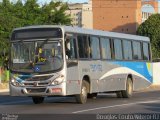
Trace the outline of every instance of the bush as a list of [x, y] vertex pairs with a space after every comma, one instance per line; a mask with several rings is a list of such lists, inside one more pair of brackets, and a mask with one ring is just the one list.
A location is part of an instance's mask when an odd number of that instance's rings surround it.
[[9, 80], [9, 72], [10, 71], [1, 69], [1, 67], [0, 68], [1, 70], [0, 77], [2, 83], [7, 83]]

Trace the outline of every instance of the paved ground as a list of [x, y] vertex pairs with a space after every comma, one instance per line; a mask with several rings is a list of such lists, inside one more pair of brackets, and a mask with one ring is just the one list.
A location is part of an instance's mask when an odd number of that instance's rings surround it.
[[[28, 116], [32, 117], [30, 119], [36, 118], [40, 119], [41, 118], [48, 117], [47, 119], [53, 118], [57, 120], [58, 119], [68, 119], [66, 120], [73, 119], [73, 120], [84, 119], [88, 116], [87, 120], [101, 119], [101, 114], [105, 115], [108, 114], [104, 117], [109, 117], [108, 115], [112, 115], [110, 117], [115, 117], [114, 119], [122, 117], [126, 117], [124, 116], [114, 116], [115, 114], [118, 115], [129, 114], [140, 115], [144, 113], [147, 113], [147, 115], [157, 115], [154, 113], [160, 113], [160, 92], [159, 87], [154, 87], [154, 89], [145, 90], [140, 92], [136, 92], [134, 93], [132, 98], [130, 99], [118, 98], [117, 99], [115, 94], [99, 94], [96, 100], [90, 99], [88, 100], [86, 104], [82, 105], [75, 102], [75, 98], [73, 97], [54, 97], [46, 98], [44, 103], [42, 104], [37, 105], [33, 104], [31, 98], [27, 97], [11, 97], [8, 92], [1, 92], [0, 95], [0, 114], [1, 112], [3, 116], [6, 116], [6, 114], [17, 115], [23, 118], [22, 120]], [[150, 116], [158, 120], [160, 119], [160, 116]]]

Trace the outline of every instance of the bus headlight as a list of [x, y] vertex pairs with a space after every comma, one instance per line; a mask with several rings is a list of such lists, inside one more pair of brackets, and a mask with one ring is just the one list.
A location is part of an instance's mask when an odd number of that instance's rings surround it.
[[60, 75], [60, 76], [56, 78], [56, 79], [52, 81], [51, 85], [58, 85], [62, 83], [64, 79], [64, 75]]
[[14, 86], [19, 87], [20, 85], [20, 83], [13, 78], [12, 77], [11, 84]]

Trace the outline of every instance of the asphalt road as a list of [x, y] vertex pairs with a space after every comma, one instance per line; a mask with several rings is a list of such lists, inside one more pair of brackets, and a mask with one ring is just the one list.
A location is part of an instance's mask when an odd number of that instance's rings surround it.
[[[41, 114], [46, 116], [46, 114], [51, 115], [58, 115], [62, 117], [63, 116], [68, 115], [69, 117], [77, 115], [81, 115], [85, 117], [88, 117], [84, 115], [92, 115], [91, 119], [95, 118], [96, 119], [100, 119], [98, 115], [105, 114], [141, 114], [145, 113], [149, 114], [160, 113], [160, 91], [149, 91], [147, 92], [138, 92], [134, 93], [132, 98], [128, 99], [122, 98], [117, 98], [115, 94], [99, 94], [97, 98], [98, 99], [88, 99], [87, 103], [85, 104], [77, 104], [74, 97], [50, 97], [45, 99], [44, 103], [40, 104], [33, 104], [31, 98], [27, 97], [12, 97], [7, 93], [0, 93], [0, 113], [3, 115], [0, 117], [6, 116], [6, 114], [12, 114], [10, 115], [16, 114], [17, 115], [23, 114], [27, 115], [32, 114], [33, 116], [36, 115], [38, 119], [38, 117], [42, 118]], [[154, 117], [158, 119], [160, 119], [160, 115], [158, 116]]]

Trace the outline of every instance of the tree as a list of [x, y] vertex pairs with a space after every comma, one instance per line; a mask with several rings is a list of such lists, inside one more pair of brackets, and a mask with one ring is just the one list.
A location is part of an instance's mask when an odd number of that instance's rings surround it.
[[160, 58], [160, 14], [154, 14], [152, 15], [144, 22], [139, 26], [137, 30], [137, 34], [140, 35], [149, 37], [151, 41], [152, 55], [153, 58]]
[[11, 25], [10, 21], [12, 18], [11, 13], [12, 9], [12, 5], [9, 0], [3, 0], [1, 4], [0, 2], [0, 24], [1, 22], [0, 27], [0, 47], [1, 45], [0, 50], [0, 65], [3, 65], [4, 62], [6, 57], [5, 54], [7, 53], [9, 46], [8, 42], [9, 38], [10, 27], [7, 27]]
[[65, 3], [63, 3], [59, 1], [60, 2], [56, 1], [57, 2], [52, 1], [47, 5], [45, 5], [42, 7], [43, 15], [44, 20], [45, 18], [44, 23], [47, 24], [56, 24], [67, 25], [71, 25], [71, 19], [70, 15], [68, 15], [64, 12], [68, 9], [68, 5]]

